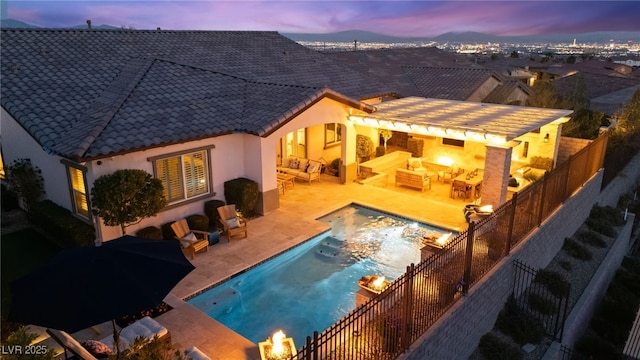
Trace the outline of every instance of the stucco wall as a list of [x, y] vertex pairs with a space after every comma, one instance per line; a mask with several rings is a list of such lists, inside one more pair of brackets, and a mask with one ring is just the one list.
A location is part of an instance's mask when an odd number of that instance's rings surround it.
[[512, 250], [511, 254], [494, 267], [481, 281], [471, 288], [468, 294], [460, 300], [432, 326], [430, 330], [414, 343], [408, 352], [402, 355], [400, 359], [467, 359], [477, 346], [481, 336], [492, 329], [498, 314], [512, 291], [512, 283], [514, 275], [513, 259], [517, 259], [534, 268], [545, 268], [562, 247], [564, 238], [570, 236], [583, 224], [598, 196], [602, 180], [602, 170], [596, 174], [560, 208], [524, 241]]

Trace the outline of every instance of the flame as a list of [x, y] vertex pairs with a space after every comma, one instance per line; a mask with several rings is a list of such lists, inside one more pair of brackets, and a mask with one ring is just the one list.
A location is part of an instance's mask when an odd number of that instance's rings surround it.
[[487, 213], [491, 213], [493, 212], [493, 208], [492, 205], [488, 204], [490, 205], [486, 205], [479, 207], [478, 212]]
[[447, 241], [448, 239], [452, 234], [451, 232], [447, 234], [444, 234], [434, 241], [436, 242], [436, 243], [440, 245], [444, 245]]
[[440, 165], [448, 166], [452, 166], [453, 164], [453, 159], [450, 158], [445, 156], [441, 156], [437, 158], [436, 163]]
[[273, 355], [278, 356], [284, 355], [285, 350], [284, 347], [284, 340], [286, 336], [284, 332], [282, 330], [278, 330], [280, 331], [275, 332], [272, 337], [272, 347], [271, 351]]
[[379, 276], [381, 277], [377, 277], [372, 283], [373, 288], [376, 289], [382, 289], [383, 283], [384, 285], [385, 277], [383, 276]]

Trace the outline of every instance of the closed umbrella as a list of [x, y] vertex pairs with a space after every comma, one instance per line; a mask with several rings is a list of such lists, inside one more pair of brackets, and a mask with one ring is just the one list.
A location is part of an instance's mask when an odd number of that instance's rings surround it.
[[13, 321], [74, 332], [103, 322], [158, 306], [177, 283], [195, 268], [185, 257], [181, 250], [179, 242], [143, 239], [127, 235], [117, 239], [105, 242], [102, 246], [66, 249], [53, 256], [49, 261], [31, 273], [15, 281], [12, 285], [12, 300], [8, 318]]

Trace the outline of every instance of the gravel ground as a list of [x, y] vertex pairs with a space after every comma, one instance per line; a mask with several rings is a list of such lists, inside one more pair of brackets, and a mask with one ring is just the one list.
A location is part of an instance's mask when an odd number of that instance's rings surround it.
[[[576, 303], [596, 271], [602, 261], [605, 257], [614, 239], [603, 236], [601, 238], [607, 242], [607, 248], [600, 248], [588, 245], [579, 241], [577, 235], [584, 231], [588, 231], [588, 227], [584, 225], [571, 237], [575, 240], [582, 244], [591, 251], [593, 257], [590, 261], [579, 260], [568, 255], [564, 250], [560, 250], [547, 267], [546, 269], [558, 272], [571, 284], [571, 289], [568, 301], [569, 313]], [[524, 360], [537, 360], [542, 358], [552, 342], [551, 340], [545, 337], [541, 344], [536, 344], [536, 349], [529, 353], [524, 355]], [[494, 328], [491, 333], [515, 346], [519, 346], [509, 338], [498, 330]], [[477, 348], [468, 360], [490, 360], [481, 355]], [[564, 262], [571, 264], [569, 272], [560, 265]]]

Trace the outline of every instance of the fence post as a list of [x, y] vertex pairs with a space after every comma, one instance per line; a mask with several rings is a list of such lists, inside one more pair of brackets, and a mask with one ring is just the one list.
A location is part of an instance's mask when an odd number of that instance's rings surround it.
[[313, 336], [313, 360], [318, 360], [319, 358], [318, 339], [319, 335], [317, 331], [314, 331]]
[[403, 352], [407, 350], [411, 344], [411, 340], [409, 334], [409, 328], [412, 323], [413, 293], [413, 289], [415, 269], [415, 266], [412, 262], [411, 265], [406, 267], [406, 278], [404, 286], [404, 302], [403, 300], [404, 310], [403, 308], [404, 315], [402, 318], [402, 322], [401, 337], [402, 341], [401, 346]]
[[311, 360], [311, 337], [307, 335], [306, 340], [304, 356], [305, 360]]
[[516, 209], [518, 197], [518, 192], [515, 192], [512, 197], [511, 200], [512, 203], [511, 212], [509, 216], [509, 222], [507, 234], [507, 239], [504, 250], [503, 257], [508, 255], [510, 252], [511, 245], [513, 234], [513, 230], [515, 219]]
[[467, 239], [466, 246], [465, 259], [463, 279], [462, 291], [465, 296], [468, 292], [471, 281], [471, 272], [473, 256], [474, 233], [475, 227], [475, 222], [473, 221], [469, 223], [467, 231]]
[[541, 225], [543, 218], [545, 199], [547, 188], [548, 172], [545, 172], [543, 176], [541, 193], [539, 206], [538, 225], [539, 226]]

